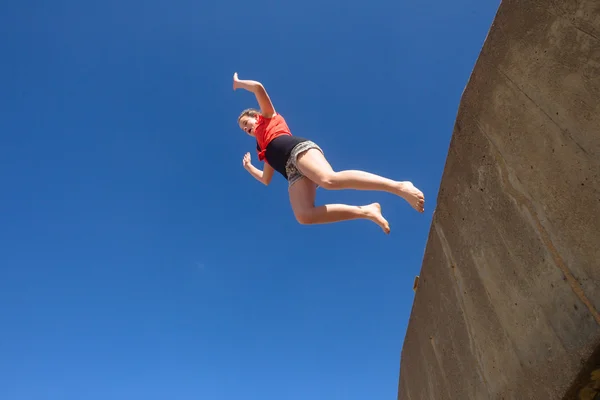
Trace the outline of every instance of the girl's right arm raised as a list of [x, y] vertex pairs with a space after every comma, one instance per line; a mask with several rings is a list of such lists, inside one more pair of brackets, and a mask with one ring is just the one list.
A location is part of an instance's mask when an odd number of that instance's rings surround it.
[[233, 78], [233, 90], [244, 89], [254, 93], [258, 102], [259, 106], [261, 110], [261, 114], [266, 118], [272, 118], [276, 113], [275, 109], [269, 96], [264, 87], [260, 82], [251, 80], [240, 80], [236, 71]]

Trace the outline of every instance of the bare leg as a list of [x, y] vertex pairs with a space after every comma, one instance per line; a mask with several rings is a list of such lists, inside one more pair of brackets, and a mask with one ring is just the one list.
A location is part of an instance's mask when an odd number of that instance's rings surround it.
[[409, 181], [396, 181], [363, 171], [355, 170], [347, 170], [335, 172], [327, 161], [322, 152], [317, 149], [311, 149], [299, 155], [297, 159], [297, 165], [302, 174], [322, 187], [331, 190], [350, 189], [383, 191], [397, 195], [403, 198], [415, 209], [420, 212], [424, 212], [424, 197], [422, 192], [418, 189]]
[[386, 234], [390, 232], [389, 224], [382, 215], [380, 206], [378, 203], [362, 206], [353, 206], [341, 204], [331, 204], [315, 207], [314, 202], [316, 191], [316, 184], [305, 177], [293, 184], [289, 190], [290, 200], [295, 216], [299, 223], [304, 224], [324, 224], [359, 219], [367, 219], [379, 225]]

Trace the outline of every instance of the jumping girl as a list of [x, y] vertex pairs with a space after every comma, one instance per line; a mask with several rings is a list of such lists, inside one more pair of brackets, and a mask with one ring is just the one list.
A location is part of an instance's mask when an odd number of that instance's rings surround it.
[[269, 185], [275, 170], [288, 180], [290, 202], [297, 221], [301, 224], [322, 224], [357, 219], [367, 219], [379, 225], [387, 235], [391, 231], [388, 221], [383, 217], [379, 202], [361, 206], [334, 204], [315, 206], [316, 188], [320, 187], [330, 190], [350, 189], [383, 191], [397, 195], [404, 199], [418, 212], [424, 212], [424, 194], [408, 181], [396, 181], [366, 172], [356, 170], [334, 171], [326, 159], [322, 150], [316, 143], [307, 139], [292, 135], [283, 117], [276, 112], [267, 92], [260, 82], [249, 80], [239, 80], [236, 72], [233, 77], [233, 90], [244, 89], [254, 93], [261, 110], [245, 109], [238, 118], [239, 127], [249, 135], [255, 138], [259, 161], [265, 161], [263, 172], [252, 165], [250, 153], [246, 153], [243, 159], [243, 166], [252, 176], [265, 185]]

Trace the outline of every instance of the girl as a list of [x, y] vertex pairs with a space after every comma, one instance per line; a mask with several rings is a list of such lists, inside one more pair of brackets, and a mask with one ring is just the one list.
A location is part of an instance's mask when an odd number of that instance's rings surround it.
[[310, 140], [292, 135], [283, 117], [277, 113], [264, 87], [260, 82], [249, 80], [240, 80], [235, 72], [233, 79], [233, 90], [244, 89], [254, 93], [261, 110], [251, 109], [244, 110], [238, 118], [239, 127], [249, 135], [255, 138], [259, 161], [265, 161], [263, 172], [252, 165], [250, 153], [246, 153], [243, 159], [243, 166], [254, 178], [266, 185], [270, 183], [275, 170], [288, 180], [290, 202], [297, 221], [302, 224], [322, 224], [362, 218], [367, 219], [379, 225], [387, 235], [391, 231], [388, 221], [383, 217], [379, 202], [361, 206], [353, 206], [341, 204], [330, 204], [316, 207], [314, 203], [317, 186], [330, 190], [348, 189], [384, 191], [402, 197], [418, 212], [424, 212], [424, 195], [411, 182], [390, 180], [370, 173], [356, 170], [334, 171], [326, 159], [321, 148]]

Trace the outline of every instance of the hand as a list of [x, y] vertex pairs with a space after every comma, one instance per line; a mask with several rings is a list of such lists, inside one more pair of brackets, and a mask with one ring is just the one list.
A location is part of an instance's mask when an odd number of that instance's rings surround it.
[[237, 71], [235, 72], [233, 76], [233, 89], [234, 91], [239, 88], [238, 84], [240, 80], [239, 80]]
[[249, 152], [245, 154], [243, 160], [243, 167], [247, 169], [251, 164], [251, 156]]

